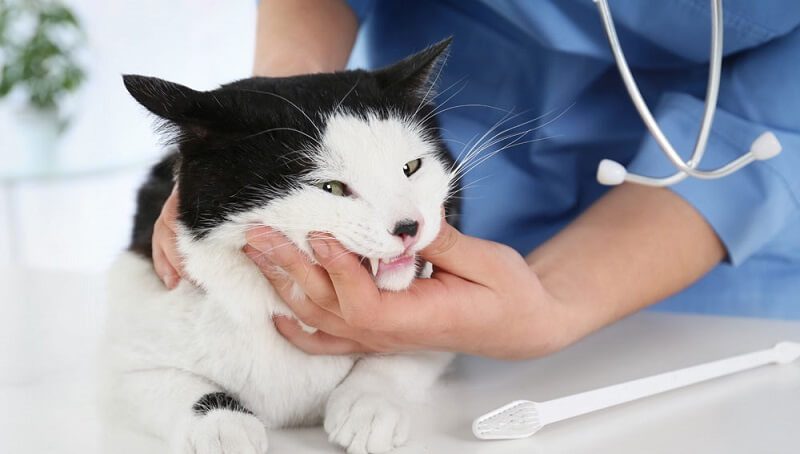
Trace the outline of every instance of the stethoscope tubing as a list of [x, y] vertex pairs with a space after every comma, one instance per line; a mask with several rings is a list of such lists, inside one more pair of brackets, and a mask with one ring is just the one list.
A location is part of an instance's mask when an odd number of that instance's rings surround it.
[[674, 148], [661, 129], [644, 100], [628, 64], [617, 35], [612, 16], [607, 0], [594, 0], [600, 14], [612, 53], [629, 96], [647, 128], [667, 157], [678, 170], [674, 174], [661, 178], [651, 177], [625, 172], [624, 181], [651, 186], [662, 187], [678, 183], [688, 177], [710, 180], [727, 176], [757, 159], [752, 150], [716, 169], [710, 170], [701, 170], [697, 169], [705, 153], [712, 126], [718, 98], [721, 74], [723, 49], [723, 19], [722, 0], [710, 0], [711, 10], [711, 46], [709, 62], [709, 74], [702, 120], [690, 160], [685, 163]]

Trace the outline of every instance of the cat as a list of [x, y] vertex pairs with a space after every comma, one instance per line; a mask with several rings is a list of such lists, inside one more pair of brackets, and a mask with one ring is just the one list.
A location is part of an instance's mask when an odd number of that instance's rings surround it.
[[[355, 70], [280, 78], [247, 78], [204, 92], [155, 78], [131, 75], [122, 77], [131, 96], [160, 120], [162, 131], [176, 149], [155, 166], [139, 193], [131, 245], [111, 267], [109, 286], [109, 309], [105, 350], [109, 403], [140, 427], [164, 439], [174, 453], [266, 453], [269, 429], [322, 423], [331, 441], [352, 453], [382, 453], [405, 443], [410, 432], [406, 401], [425, 394], [453, 358], [450, 353], [434, 352], [382, 355], [311, 356], [294, 347], [275, 330], [272, 315], [293, 315], [243, 250], [246, 230], [262, 223], [281, 232], [303, 251], [313, 257], [305, 236], [312, 231], [329, 232], [348, 249], [363, 258], [378, 287], [391, 291], [406, 289], [424, 266], [415, 254], [435, 239], [442, 221], [442, 205], [450, 217], [458, 211], [452, 195], [458, 185], [451, 158], [441, 138], [432, 101], [435, 81], [451, 41], [447, 39], [381, 70]], [[154, 223], [175, 182], [179, 188], [178, 244], [188, 276], [172, 291], [164, 287], [152, 266], [151, 239]], [[408, 256], [405, 266], [385, 266], [392, 258]]]

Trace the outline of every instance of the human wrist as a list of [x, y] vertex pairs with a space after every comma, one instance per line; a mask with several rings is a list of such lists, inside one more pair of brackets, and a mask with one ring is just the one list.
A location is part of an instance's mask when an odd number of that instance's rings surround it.
[[530, 305], [540, 308], [534, 311], [540, 325], [545, 324], [537, 328], [546, 333], [544, 344], [538, 347], [544, 355], [556, 352], [570, 345], [584, 337], [602, 325], [598, 320], [600, 316], [599, 306], [580, 295], [580, 284], [572, 281], [565, 273], [552, 272], [530, 265], [531, 269], [538, 278], [539, 290]]
[[324, 59], [308, 55], [301, 56], [296, 54], [286, 55], [275, 54], [258, 59], [254, 62], [253, 75], [257, 77], [288, 77], [297, 75], [330, 72], [343, 69], [344, 65], [340, 67], [332, 62], [326, 61]]
[[357, 34], [358, 19], [345, 0], [328, 0], [321, 2], [317, 0], [263, 0], [259, 2], [253, 70], [254, 76], [283, 77], [305, 74], [339, 71], [345, 68]]
[[542, 293], [539, 297], [539, 301], [532, 304], [538, 304], [542, 307], [537, 311], [535, 325], [540, 333], [544, 333], [537, 346], [537, 356], [545, 356], [562, 350], [582, 337], [577, 330], [575, 317], [571, 305], [563, 301], [550, 292], [542, 284]]
[[498, 337], [493, 344], [495, 350], [484, 352], [487, 356], [510, 360], [522, 360], [542, 357], [557, 352], [571, 343], [572, 337], [567, 334], [569, 330], [565, 322], [564, 306], [543, 287], [534, 273], [529, 277], [523, 278], [524, 285], [501, 297], [507, 301], [496, 304], [501, 308], [502, 319], [490, 322], [482, 321], [483, 326], [503, 327], [501, 331], [492, 330]]

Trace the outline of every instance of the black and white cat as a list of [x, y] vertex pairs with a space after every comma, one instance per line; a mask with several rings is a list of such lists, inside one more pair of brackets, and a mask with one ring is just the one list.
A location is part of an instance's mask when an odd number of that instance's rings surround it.
[[[305, 236], [312, 231], [329, 232], [351, 251], [373, 263], [376, 285], [387, 290], [405, 289], [418, 274], [419, 260], [405, 260], [406, 266], [384, 266], [398, 257], [412, 256], [435, 238], [440, 226], [442, 205], [451, 211], [449, 196], [456, 186], [452, 163], [439, 135], [432, 98], [433, 74], [449, 44], [449, 39], [386, 68], [371, 72], [361, 70], [283, 78], [248, 78], [205, 93], [151, 77], [124, 76], [125, 86], [135, 99], [159, 118], [179, 150], [156, 165], [139, 194], [132, 245], [113, 266], [110, 283], [110, 303], [106, 352], [110, 373], [111, 405], [170, 443], [172, 453], [264, 453], [268, 445], [267, 429], [323, 422], [330, 439], [353, 453], [382, 453], [406, 442], [410, 425], [403, 401], [427, 390], [436, 380], [452, 357], [446, 353], [357, 356], [309, 356], [290, 344], [275, 331], [271, 316], [291, 313], [253, 263], [242, 252], [248, 228], [265, 224], [287, 235], [301, 250], [311, 253]], [[188, 275], [175, 290], [167, 291], [153, 270], [150, 243], [153, 225], [176, 180], [179, 185], [178, 243]]]

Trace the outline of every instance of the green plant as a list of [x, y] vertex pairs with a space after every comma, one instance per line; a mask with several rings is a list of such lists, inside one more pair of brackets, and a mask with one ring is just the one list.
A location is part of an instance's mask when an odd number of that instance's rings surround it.
[[72, 11], [57, 0], [0, 0], [0, 64], [2, 68], [0, 75], [0, 98], [5, 97], [16, 89], [22, 89], [30, 105], [42, 109], [57, 109], [59, 99], [65, 94], [76, 90], [85, 79], [85, 72], [76, 59], [76, 52], [83, 39], [83, 34], [79, 23]]

